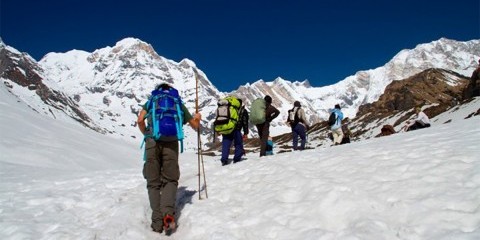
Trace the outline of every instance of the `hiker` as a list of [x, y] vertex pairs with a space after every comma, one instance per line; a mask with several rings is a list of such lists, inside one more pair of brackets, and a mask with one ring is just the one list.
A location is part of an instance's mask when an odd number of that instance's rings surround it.
[[[350, 143], [351, 132], [347, 124], [343, 124], [345, 125], [342, 125], [342, 131], [343, 135], [342, 140], [340, 144], [343, 144]], [[327, 135], [328, 138], [332, 141], [334, 141], [333, 133], [331, 132], [330, 131]]]
[[[233, 162], [236, 163], [242, 160], [242, 157], [245, 153], [243, 145], [243, 140], [248, 138], [249, 130], [248, 125], [249, 117], [248, 112], [243, 104], [241, 99], [237, 99], [240, 103], [240, 108], [238, 111], [238, 121], [237, 121], [234, 129], [231, 133], [227, 134], [222, 134], [222, 154], [221, 159], [222, 167], [230, 163], [228, 159], [232, 142], [234, 143], [234, 153]], [[243, 136], [241, 130], [243, 130]]]
[[480, 96], [480, 87], [477, 85], [480, 85], [478, 82], [480, 79], [480, 58], [479, 60], [479, 65], [473, 72], [471, 76], [470, 81], [467, 87], [467, 92], [468, 92], [467, 96], [468, 98], [478, 96]]
[[333, 137], [333, 144], [336, 145], [342, 144], [341, 143], [344, 135], [343, 134], [342, 127], [343, 113], [341, 112], [341, 108], [339, 104], [336, 104], [333, 109], [329, 118], [329, 123]]
[[[179, 147], [178, 140], [183, 138], [183, 129], [177, 129], [188, 122], [193, 129], [198, 131], [200, 126], [201, 114], [197, 113], [192, 116], [181, 101], [178, 95], [178, 91], [169, 85], [165, 83], [158, 86], [152, 93], [152, 95], [139, 113], [137, 121], [139, 129], [145, 137], [144, 141], [145, 147], [145, 161], [143, 169], [143, 175], [147, 182], [147, 187], [150, 205], [152, 212], [152, 221], [151, 226], [152, 230], [159, 233], [175, 229], [175, 207], [178, 184], [180, 173], [178, 161], [179, 155]], [[160, 100], [156, 101], [152, 96], [163, 96], [168, 95], [171, 99], [175, 98], [180, 100], [176, 103], [176, 107], [171, 107], [160, 114], [165, 117], [160, 117], [156, 114], [163, 105]], [[184, 120], [178, 124], [171, 124], [167, 125], [166, 122], [171, 121], [177, 122], [175, 118]], [[157, 140], [155, 131], [165, 132], [159, 135]], [[173, 131], [173, 135], [169, 135], [164, 131]], [[154, 126], [158, 123], [161, 127]], [[154, 123], [155, 118], [159, 122]], [[147, 119], [148, 127], [146, 124], [145, 119]], [[154, 130], [159, 128], [162, 130]]]
[[268, 138], [266, 150], [266, 155], [273, 155], [273, 150], [274, 146], [273, 139], [270, 135]]
[[[309, 126], [305, 115], [305, 111], [301, 107], [301, 105], [299, 101], [295, 101], [294, 103], [294, 107], [288, 111], [288, 115], [287, 124], [289, 124], [292, 130], [293, 149], [294, 151], [299, 150], [303, 150], [305, 149], [306, 139], [306, 132]], [[301, 141], [300, 147], [298, 147], [298, 137], [300, 137]]]
[[270, 126], [270, 122], [277, 117], [280, 113], [278, 109], [273, 106], [272, 105], [272, 98], [268, 95], [267, 94], [264, 98], [265, 102], [265, 121], [262, 123], [256, 125], [259, 134], [260, 140], [260, 157], [266, 156], [266, 150], [268, 138], [270, 133], [269, 130]]
[[418, 129], [430, 127], [430, 121], [428, 117], [421, 109], [421, 107], [416, 107], [415, 110], [417, 117], [413, 120], [411, 120], [407, 121], [407, 130], [405, 131], [410, 131]]

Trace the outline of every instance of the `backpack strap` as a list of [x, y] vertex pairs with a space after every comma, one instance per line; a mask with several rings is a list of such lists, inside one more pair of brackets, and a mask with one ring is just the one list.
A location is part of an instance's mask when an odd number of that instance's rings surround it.
[[335, 124], [339, 123], [339, 118], [340, 120], [339, 115], [336, 111], [335, 113]]
[[[295, 107], [293, 108], [292, 109], [288, 111], [291, 112], [295, 115], [293, 115], [293, 120], [291, 120], [291, 123], [293, 127], [297, 125], [300, 121], [299, 117], [298, 116], [298, 112], [300, 109], [300, 107]], [[290, 116], [289, 117], [290, 119]]]
[[[156, 97], [155, 95], [153, 102], [151, 112], [152, 110], [152, 117], [153, 129], [159, 129], [159, 124], [156, 117], [157, 101], [159, 97], [158, 94]], [[157, 133], [153, 132], [152, 134], [154, 139], [159, 139], [160, 137], [160, 133]], [[163, 116], [163, 113], [162, 114]]]
[[183, 153], [184, 148], [183, 141], [184, 135], [182, 126], [183, 124], [183, 112], [181, 109], [180, 104], [181, 102], [179, 98], [176, 98], [174, 99], [178, 117], [178, 118], [179, 119], [175, 118], [176, 124], [177, 133], [177, 137], [180, 142], [181, 148], [181, 153]]

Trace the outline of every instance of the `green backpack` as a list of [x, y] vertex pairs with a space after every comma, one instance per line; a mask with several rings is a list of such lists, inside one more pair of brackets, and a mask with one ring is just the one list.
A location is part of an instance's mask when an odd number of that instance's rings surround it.
[[250, 122], [255, 125], [264, 123], [266, 120], [266, 115], [265, 111], [266, 107], [266, 103], [264, 99], [262, 98], [257, 98], [252, 102], [250, 110]]
[[216, 112], [216, 118], [214, 122], [214, 127], [215, 131], [221, 134], [230, 134], [235, 128], [239, 119], [238, 111], [240, 107], [240, 102], [237, 98], [232, 96], [227, 97], [222, 99], [218, 102], [218, 106]]

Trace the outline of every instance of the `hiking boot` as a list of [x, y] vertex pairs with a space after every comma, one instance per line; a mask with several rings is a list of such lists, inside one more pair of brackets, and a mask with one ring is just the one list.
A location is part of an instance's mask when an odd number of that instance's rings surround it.
[[230, 162], [227, 160], [221, 160], [222, 166], [228, 165]]
[[156, 223], [152, 222], [151, 227], [154, 232], [162, 233], [163, 231], [163, 227], [160, 223]]
[[240, 162], [244, 160], [245, 159], [241, 158], [239, 159], [234, 159], [233, 162], [234, 163]]
[[163, 219], [163, 228], [165, 231], [165, 233], [167, 236], [171, 234], [175, 231], [176, 227], [176, 225], [174, 217], [171, 215], [167, 214]]

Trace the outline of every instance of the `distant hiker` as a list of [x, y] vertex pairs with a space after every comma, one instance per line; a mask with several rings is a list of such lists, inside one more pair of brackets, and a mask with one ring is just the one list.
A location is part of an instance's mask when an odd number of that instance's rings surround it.
[[267, 143], [266, 151], [266, 155], [273, 155], [273, 153], [274, 145], [273, 140], [271, 136], [269, 136]]
[[[306, 132], [309, 126], [305, 115], [305, 111], [301, 107], [301, 105], [299, 101], [295, 101], [294, 103], [294, 107], [292, 109], [288, 110], [288, 114], [287, 123], [291, 127], [292, 131], [293, 149], [294, 150], [303, 150], [305, 149], [306, 139]], [[300, 137], [301, 141], [300, 147], [298, 147], [298, 137]]]
[[415, 110], [417, 117], [413, 120], [411, 120], [407, 121], [407, 131], [430, 127], [430, 121], [427, 115], [422, 111], [420, 107], [416, 107]]
[[339, 104], [336, 104], [330, 115], [329, 119], [329, 123], [333, 137], [333, 143], [334, 145], [338, 145], [342, 142], [343, 136], [342, 126], [343, 114], [341, 111], [341, 108]]
[[[351, 132], [347, 124], [343, 124], [345, 125], [342, 125], [342, 130], [343, 136], [342, 140], [340, 144], [344, 144], [349, 143], [351, 142], [350, 138], [351, 136]], [[331, 132], [329, 132], [327, 136], [332, 141], [334, 141], [333, 133]]]
[[[238, 99], [240, 106], [238, 110], [238, 119], [233, 130], [229, 133], [222, 133], [222, 153], [221, 160], [222, 166], [226, 165], [230, 163], [228, 158], [230, 151], [231, 146], [233, 141], [234, 147], [234, 153], [233, 162], [235, 163], [241, 161], [244, 154], [245, 153], [243, 144], [243, 140], [247, 138], [249, 131], [248, 125], [249, 117], [248, 113], [243, 104], [241, 99]], [[243, 128], [243, 136], [241, 132]]]
[[266, 150], [268, 138], [270, 133], [269, 130], [270, 126], [270, 122], [274, 119], [280, 114], [279, 110], [272, 105], [272, 99], [268, 94], [262, 99], [257, 99], [253, 101], [250, 110], [250, 122], [256, 125], [258, 132], [260, 140], [260, 157], [266, 156]]
[[393, 126], [386, 124], [388, 125], [384, 125], [381, 129], [380, 137], [381, 136], [387, 136], [393, 134], [397, 133], [396, 132]]
[[480, 58], [479, 61], [479, 65], [473, 72], [471, 76], [470, 81], [466, 89], [466, 93], [465, 97], [468, 98], [474, 97], [476, 96], [480, 96]]
[[[179, 146], [178, 141], [183, 139], [183, 132], [182, 125], [188, 122], [193, 129], [198, 130], [200, 125], [201, 114], [197, 113], [192, 117], [182, 102], [177, 90], [169, 85], [165, 83], [160, 85], [152, 92], [151, 96], [144, 105], [138, 116], [137, 122], [139, 129], [144, 136], [145, 152], [145, 161], [143, 169], [143, 175], [147, 182], [148, 195], [152, 212], [152, 220], [151, 227], [153, 231], [158, 232], [169, 231], [174, 230], [176, 226], [175, 219], [175, 207], [178, 184], [180, 173], [178, 161], [179, 153]], [[144, 120], [147, 119], [148, 126]]]

